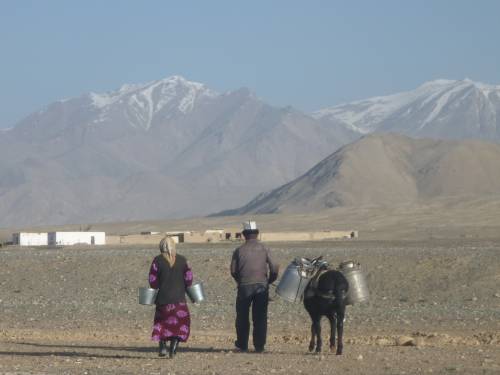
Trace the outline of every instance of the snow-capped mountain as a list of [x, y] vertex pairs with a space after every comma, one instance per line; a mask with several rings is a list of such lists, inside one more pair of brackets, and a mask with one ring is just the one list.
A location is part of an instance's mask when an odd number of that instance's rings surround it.
[[220, 94], [206, 88], [203, 84], [189, 81], [179, 76], [173, 76], [166, 79], [156, 81], [145, 84], [131, 85], [124, 85], [117, 91], [103, 94], [93, 93], [88, 94], [92, 104], [99, 112], [99, 117], [92, 122], [99, 123], [111, 119], [116, 112], [122, 112], [127, 118], [130, 125], [148, 130], [155, 121], [161, 120], [179, 114], [185, 114], [193, 110], [195, 105], [206, 99], [213, 98]]
[[[57, 133], [63, 130], [79, 128], [94, 129], [113, 129], [110, 131], [119, 133], [128, 132], [147, 131], [159, 124], [160, 126], [166, 121], [188, 115], [198, 107], [203, 105], [221, 95], [199, 83], [189, 81], [179, 76], [173, 76], [168, 78], [143, 84], [127, 84], [115, 91], [104, 93], [89, 93], [76, 98], [64, 99], [51, 104], [39, 111], [32, 114], [15, 126], [15, 131], [24, 133], [31, 132], [36, 135], [53, 137], [51, 129]], [[37, 129], [42, 129], [41, 134], [37, 134]]]
[[56, 102], [24, 119], [10, 130], [0, 133], [0, 226], [60, 223], [135, 220], [202, 215], [241, 204], [260, 192], [294, 179], [338, 147], [355, 139], [356, 135], [340, 126], [320, 122], [291, 108], [278, 108], [268, 105], [246, 89], [218, 94], [201, 84], [176, 76], [140, 85], [126, 85], [115, 91], [102, 94], [92, 93]]
[[500, 87], [466, 80], [437, 80], [426, 83], [414, 90], [387, 96], [376, 97], [327, 108], [313, 113], [313, 117], [328, 121], [342, 122], [348, 128], [363, 134], [374, 132], [396, 132], [413, 136], [453, 139], [476, 138], [496, 141], [500, 140]]
[[[91, 93], [55, 102], [27, 117], [13, 127], [0, 132], [0, 226], [134, 220], [183, 217], [207, 214], [242, 205], [258, 194], [294, 180], [340, 147], [370, 132], [391, 131], [417, 136], [428, 136], [440, 138], [469, 138], [500, 139], [498, 119], [500, 104], [499, 87], [464, 81], [437, 81], [426, 83], [414, 91], [355, 102], [320, 111], [311, 116], [289, 107], [277, 108], [267, 104], [245, 88], [220, 94], [199, 83], [174, 76], [144, 84], [123, 85], [119, 90], [103, 93]], [[364, 182], [362, 188], [366, 189], [371, 185]]]

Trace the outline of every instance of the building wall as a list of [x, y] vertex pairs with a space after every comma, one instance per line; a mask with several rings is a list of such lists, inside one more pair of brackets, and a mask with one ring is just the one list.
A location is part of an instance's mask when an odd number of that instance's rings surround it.
[[14, 245], [25, 246], [48, 246], [48, 233], [45, 232], [43, 233], [19, 232], [21, 233], [14, 233], [12, 236], [12, 240]]
[[[260, 239], [267, 242], [292, 241], [311, 241], [332, 240], [358, 238], [358, 231], [319, 231], [317, 232], [264, 232], [260, 234]], [[244, 237], [236, 238], [237, 232], [233, 232], [208, 230], [204, 232], [193, 231], [179, 232], [167, 232], [178, 244], [179, 240], [179, 235], [183, 235], [183, 242], [188, 243], [207, 243], [212, 242], [214, 243], [226, 241], [226, 233], [231, 233], [230, 241], [244, 240]], [[139, 244], [148, 245], [158, 245], [165, 234], [159, 234], [145, 235], [138, 234], [134, 235], [126, 235], [106, 236], [106, 243], [109, 245], [135, 245]]]
[[[164, 236], [163, 234], [142, 235], [138, 234], [136, 235], [121, 235], [107, 236], [107, 244], [110, 245], [121, 245], [119, 244], [128, 245], [140, 244], [149, 245], [158, 245], [161, 240]], [[174, 240], [179, 238], [174, 236], [173, 236]]]
[[259, 237], [263, 241], [271, 242], [274, 241], [312, 241], [312, 233], [304, 232], [262, 232]]
[[313, 240], [318, 240], [339, 239], [344, 239], [357, 238], [358, 236], [358, 232], [356, 231], [323, 231], [321, 232], [313, 232], [312, 234]]
[[191, 231], [193, 232], [184, 232], [184, 242], [189, 243], [198, 243], [215, 242], [219, 242], [225, 240], [225, 235], [224, 231], [215, 231], [197, 232]]
[[106, 245], [106, 239], [105, 232], [49, 232], [48, 236], [49, 242], [48, 240], [49, 245], [73, 245], [78, 244], [101, 245]]
[[357, 238], [359, 232], [355, 231], [322, 231], [318, 232], [265, 232], [260, 234], [260, 240], [270, 242], [277, 241], [316, 241], [327, 240], [344, 239]]

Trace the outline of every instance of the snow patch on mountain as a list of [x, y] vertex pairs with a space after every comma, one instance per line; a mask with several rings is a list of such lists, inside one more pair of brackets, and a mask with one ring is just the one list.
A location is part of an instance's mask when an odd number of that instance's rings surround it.
[[[379, 130], [388, 130], [417, 135], [427, 135], [426, 131], [435, 135], [437, 125], [444, 134], [447, 127], [452, 135], [454, 130], [460, 127], [464, 134], [471, 133], [463, 129], [477, 128], [480, 124], [489, 131], [488, 136], [498, 128], [495, 118], [485, 126], [482, 112], [486, 108], [493, 113], [500, 112], [500, 86], [471, 81], [470, 79], [458, 80], [450, 80], [441, 79], [425, 83], [414, 90], [386, 96], [380, 96], [352, 102], [316, 111], [311, 115], [317, 119], [323, 119], [342, 122], [344, 126], [362, 134], [367, 134]], [[457, 122], [455, 115], [456, 111], [463, 111], [464, 122], [454, 127]]]
[[[422, 123], [419, 129], [421, 129], [429, 123], [437, 118], [443, 109], [457, 93], [462, 91], [468, 86], [468, 83], [463, 84], [451, 85], [450, 89], [439, 91], [430, 95], [427, 99], [422, 102], [421, 108], [423, 107], [432, 100], [436, 101], [432, 110]], [[466, 92], [461, 99], [468, 95]]]
[[146, 129], [150, 128], [155, 115], [165, 107], [173, 104], [178, 113], [186, 114], [194, 109], [196, 101], [205, 98], [212, 98], [218, 96], [218, 93], [207, 88], [201, 83], [189, 81], [180, 76], [173, 76], [168, 78], [151, 82], [144, 84], [132, 84], [124, 85], [117, 91], [105, 93], [90, 93], [91, 104], [100, 111], [100, 115], [94, 122], [96, 123], [105, 121], [111, 111], [116, 109], [117, 106], [124, 105], [123, 111], [127, 111], [126, 116], [131, 120], [131, 124]]

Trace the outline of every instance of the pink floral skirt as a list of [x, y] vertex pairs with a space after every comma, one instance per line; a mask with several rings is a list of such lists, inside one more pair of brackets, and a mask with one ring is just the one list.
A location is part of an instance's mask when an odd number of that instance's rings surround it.
[[152, 334], [152, 340], [156, 341], [167, 340], [173, 337], [178, 337], [183, 342], [187, 341], [190, 333], [190, 316], [187, 304], [184, 301], [179, 303], [163, 305], [157, 305], [154, 318], [154, 324]]

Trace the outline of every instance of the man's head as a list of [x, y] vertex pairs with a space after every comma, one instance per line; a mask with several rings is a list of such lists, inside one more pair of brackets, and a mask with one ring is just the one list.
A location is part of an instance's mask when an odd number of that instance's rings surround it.
[[242, 233], [246, 240], [247, 239], [254, 239], [258, 237], [259, 231], [258, 229], [255, 221], [245, 221], [243, 224], [243, 229]]

